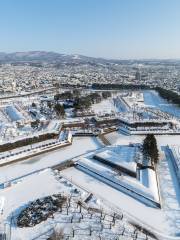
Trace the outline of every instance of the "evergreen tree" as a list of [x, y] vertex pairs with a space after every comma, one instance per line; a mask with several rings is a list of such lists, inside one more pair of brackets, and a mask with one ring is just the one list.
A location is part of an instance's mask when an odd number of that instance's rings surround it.
[[56, 113], [58, 116], [62, 116], [62, 118], [65, 114], [64, 108], [61, 104], [57, 103], [56, 105], [55, 103], [54, 109]]
[[34, 108], [36, 108], [36, 105], [33, 101], [32, 106]]
[[49, 107], [50, 110], [52, 107], [52, 103], [51, 102], [47, 102], [47, 106]]
[[106, 98], [111, 97], [111, 92], [109, 91], [105, 91], [103, 93], [102, 91], [102, 96], [104, 99], [108, 99]]
[[143, 143], [143, 154], [145, 158], [150, 158], [152, 165], [158, 163], [159, 156], [157, 144], [155, 136], [152, 134], [148, 134], [144, 140]]

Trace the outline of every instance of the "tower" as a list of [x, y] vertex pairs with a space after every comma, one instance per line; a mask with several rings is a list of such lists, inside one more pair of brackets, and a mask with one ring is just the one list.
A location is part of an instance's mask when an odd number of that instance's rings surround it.
[[137, 70], [136, 73], [135, 78], [137, 81], [141, 81], [141, 74], [139, 70]]
[[16, 92], [16, 80], [14, 78], [12, 81], [12, 92]]

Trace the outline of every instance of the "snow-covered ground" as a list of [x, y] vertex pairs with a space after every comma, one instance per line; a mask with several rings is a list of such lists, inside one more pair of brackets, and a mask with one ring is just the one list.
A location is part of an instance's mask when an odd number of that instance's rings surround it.
[[144, 106], [144, 95], [143, 93], [138, 91], [133, 91], [135, 92], [131, 92], [126, 96], [122, 97], [123, 99], [129, 107], [130, 108], [134, 108], [134, 106]]
[[174, 168], [173, 161], [169, 152], [165, 147], [162, 147], [162, 151], [163, 151], [160, 158], [160, 164], [158, 168], [158, 174], [160, 182], [160, 187], [162, 202], [162, 207], [164, 212], [165, 212], [167, 220], [172, 229], [173, 232], [177, 232], [177, 229], [179, 229], [178, 232], [180, 237], [180, 186], [177, 178], [175, 169]]
[[[96, 154], [95, 156], [98, 160], [99, 159], [106, 161], [107, 163], [114, 164], [127, 170], [128, 170], [136, 175], [137, 165], [135, 161], [135, 152], [136, 148], [131, 147], [127, 146], [122, 146], [124, 147], [119, 146], [118, 148], [115, 148], [111, 151], [109, 149], [103, 150], [103, 151]], [[118, 149], [118, 152], [117, 150]]]
[[155, 229], [162, 232], [167, 234], [171, 232], [171, 229], [168, 224], [165, 213], [161, 210], [149, 207], [127, 195], [111, 187], [89, 175], [75, 168], [68, 168], [60, 173], [65, 177], [72, 180], [72, 182], [86, 189], [94, 194], [100, 198], [105, 202], [108, 202], [109, 205], [121, 210], [134, 218], [136, 218], [137, 222], [142, 222], [149, 226], [150, 229]]
[[[174, 167], [172, 163], [172, 160], [166, 151], [164, 146], [170, 145], [174, 145], [180, 142], [180, 137], [177, 135], [168, 135], [160, 136], [162, 135], [157, 135], [156, 137], [158, 144], [160, 152], [160, 164], [158, 170], [160, 182], [160, 191], [162, 199], [162, 210], [165, 214], [166, 216], [166, 220], [170, 226], [171, 228], [171, 232], [174, 233], [180, 234], [180, 186], [178, 183], [177, 176], [176, 176]], [[142, 142], [145, 136], [125, 136], [118, 132], [114, 132], [114, 133], [107, 134], [106, 137], [111, 143], [112, 144], [126, 144], [129, 142]]]
[[155, 172], [151, 169], [145, 169], [139, 172], [141, 176], [140, 179], [132, 177], [126, 174], [121, 174], [108, 166], [92, 159], [88, 159], [88, 158], [83, 157], [77, 162], [76, 163], [76, 168], [99, 180], [116, 189], [142, 202], [147, 205], [154, 207], [159, 207], [159, 199]]
[[[111, 133], [105, 135], [109, 142], [113, 145], [126, 145], [130, 143], [141, 143], [145, 137], [145, 135], [126, 135], [122, 134], [119, 130], [119, 132], [115, 132]], [[180, 136], [178, 135], [156, 135], [156, 138], [159, 146], [164, 146], [168, 145], [177, 144], [180, 140]]]
[[[5, 189], [1, 191], [1, 196], [3, 196], [5, 200], [3, 211], [3, 215], [0, 216], [5, 221], [10, 222], [11, 218], [19, 214], [22, 208], [26, 206], [30, 201], [50, 195], [61, 192], [62, 193], [70, 193], [71, 187], [68, 192], [68, 187], [61, 184], [59, 182], [55, 177], [53, 171], [49, 169], [45, 170], [27, 177], [16, 182], [12, 186]], [[13, 240], [18, 240], [16, 239], [25, 240], [32, 239], [43, 231], [49, 228], [48, 224], [41, 224], [34, 228], [25, 228], [21, 229], [16, 227], [16, 224], [12, 224], [11, 235]], [[82, 196], [87, 193], [82, 190]]]
[[115, 105], [114, 104], [113, 99], [105, 99], [107, 100], [103, 100], [99, 103], [95, 104], [92, 105], [92, 109], [96, 115], [97, 114], [102, 115], [107, 114], [111, 114], [117, 112], [117, 109]]
[[[74, 230], [74, 235], [73, 239], [78, 240], [83, 239], [94, 240], [99, 239], [98, 235], [102, 237], [101, 239], [114, 240], [120, 235], [122, 240], [133, 240], [135, 235], [137, 240], [147, 240], [146, 234], [145, 234], [137, 230], [136, 227], [129, 223], [129, 219], [123, 215], [121, 211], [114, 211], [112, 206], [94, 196], [89, 197], [89, 192], [71, 183], [66, 178], [62, 178], [59, 173], [48, 169], [45, 170], [27, 177], [23, 178], [17, 182], [15, 182], [9, 187], [1, 191], [1, 198], [4, 202], [3, 207], [3, 213], [1, 213], [1, 222], [6, 223], [5, 231], [7, 235], [11, 236], [11, 240], [38, 240], [47, 239], [54, 228], [59, 229], [63, 229], [63, 233], [72, 237], [72, 230]], [[45, 197], [56, 193], [60, 193], [64, 196], [70, 197], [70, 204], [67, 212], [67, 204], [62, 208], [62, 212], [57, 212], [53, 214], [53, 216], [32, 227], [25, 227], [23, 228], [17, 227], [16, 220], [20, 212], [31, 202], [37, 199]], [[81, 207], [76, 203], [80, 200], [84, 205]], [[150, 240], [155, 238], [148, 237]], [[88, 210], [89, 206], [92, 210]]]
[[75, 137], [73, 140], [72, 145], [52, 152], [35, 157], [29, 159], [21, 162], [20, 163], [16, 163], [9, 166], [5, 166], [0, 168], [0, 183], [2, 183], [21, 176], [28, 174], [32, 172], [52, 166], [60, 163], [66, 160], [70, 159], [79, 155], [87, 153], [100, 147], [101, 147], [101, 145], [95, 137]]
[[170, 152], [172, 158], [171, 158], [173, 162], [174, 167], [180, 183], [180, 145], [170, 145], [168, 148]]
[[[180, 218], [179, 213], [179, 201], [180, 197], [177, 193], [177, 189], [173, 190], [175, 176], [169, 180], [173, 180], [171, 191], [176, 193], [175, 195], [169, 194], [167, 201], [163, 206], [161, 210], [147, 207], [142, 203], [123, 193], [118, 191], [78, 170], [73, 168], [74, 169], [68, 169], [63, 171], [63, 175], [92, 192], [96, 195], [106, 200], [115, 207], [119, 208], [126, 212], [130, 213], [133, 217], [138, 218], [138, 221], [142, 221], [149, 225], [157, 226], [162, 232], [168, 233], [178, 233], [179, 224], [178, 222]], [[0, 181], [3, 182], [16, 178], [47, 167], [52, 166], [68, 159], [87, 153], [96, 149], [102, 147], [96, 138], [84, 137], [80, 138], [74, 138], [72, 146], [62, 149], [15, 164], [0, 168]], [[120, 144], [127, 144], [130, 142], [141, 142], [145, 136], [125, 136], [118, 132], [105, 135], [111, 143], [115, 145]], [[169, 144], [176, 144], [180, 136], [157, 136], [157, 140], [160, 147]], [[161, 175], [166, 179], [160, 179], [160, 186], [162, 190], [163, 188], [162, 195], [167, 193], [165, 188], [167, 179], [165, 174]], [[160, 170], [163, 174], [164, 169], [163, 166], [165, 166], [167, 162], [164, 157], [164, 164], [160, 165]], [[40, 189], [43, 187], [34, 184]], [[161, 157], [164, 152], [160, 152]], [[5, 189], [0, 191], [6, 191]]]
[[137, 136], [133, 135], [127, 136], [119, 132], [114, 132], [110, 133], [105, 135], [105, 136], [112, 145], [127, 145], [132, 142], [133, 143], [141, 143], [144, 138], [144, 136], [139, 136], [139, 135]]
[[154, 91], [150, 91], [148, 90], [149, 91], [144, 91], [144, 102], [147, 106], [148, 105], [152, 107], [155, 107], [163, 111], [168, 112], [168, 113], [173, 115], [177, 117], [180, 117], [180, 108], [177, 107], [173, 104], [168, 103], [167, 101], [160, 97], [158, 93]]
[[[160, 181], [160, 191], [162, 199], [162, 210], [157, 211], [156, 210], [154, 214], [154, 209], [150, 209], [148, 208], [141, 211], [141, 207], [136, 206], [137, 202], [133, 205], [135, 203], [128, 202], [128, 205], [125, 199], [124, 201], [124, 205], [121, 205], [125, 211], [127, 211], [136, 217], [142, 220], [148, 224], [152, 223], [151, 215], [155, 219], [156, 223], [153, 222], [153, 226], [157, 226], [159, 228], [165, 227], [165, 229], [160, 229], [165, 233], [176, 234], [180, 233], [179, 229], [180, 219], [180, 188], [178, 184], [177, 177], [173, 168], [171, 161], [167, 155], [165, 156], [163, 150], [163, 146], [166, 146], [168, 144], [176, 144], [179, 140], [179, 136], [165, 135], [167, 136], [156, 136], [160, 152], [160, 165], [158, 170]], [[109, 187], [103, 183], [98, 181], [76, 169], [67, 170], [64, 171], [67, 177], [71, 177], [76, 176], [73, 180], [77, 183], [82, 185], [89, 190], [97, 194], [101, 193], [101, 196], [107, 198], [110, 202], [115, 203], [119, 198], [119, 203], [121, 202], [121, 198], [129, 198], [127, 195], [126, 197], [121, 193], [117, 194], [117, 191], [114, 189], [109, 189]], [[127, 144], [130, 142], [135, 143], [142, 142], [145, 136], [125, 136], [120, 133], [116, 132], [105, 135], [112, 144]], [[112, 198], [111, 191], [115, 191], [117, 195]], [[103, 190], [105, 193], [106, 186], [108, 194], [103, 194]], [[137, 210], [135, 211], [128, 207], [130, 206], [135, 206], [132, 208]], [[161, 223], [157, 221], [162, 221]], [[143, 213], [143, 216], [140, 215]], [[101, 188], [103, 184], [103, 188]], [[96, 186], [96, 188], [93, 187]]]
[[28, 145], [8, 151], [0, 153], [0, 166], [12, 164], [14, 162], [22, 161], [22, 159], [45, 153], [45, 152], [54, 150], [61, 147], [62, 148], [68, 146], [72, 144], [72, 136], [70, 131], [61, 131], [60, 135], [58, 140], [52, 139], [41, 142], [36, 143], [34, 144]]
[[[87, 195], [90, 191], [103, 204], [111, 208], [124, 213], [138, 223], [143, 223], [148, 230], [160, 231], [161, 233], [180, 236], [180, 188], [174, 168], [171, 157], [165, 147], [167, 145], [171, 145], [178, 144], [180, 139], [178, 135], [156, 136], [160, 153], [160, 163], [157, 170], [158, 174], [161, 197], [162, 208], [160, 209], [149, 207], [131, 196], [111, 186], [105, 182], [101, 181], [86, 172], [74, 167], [62, 171], [62, 176], [81, 188], [82, 193], [82, 197]], [[109, 170], [102, 165], [98, 164], [91, 165], [88, 161], [83, 161], [81, 155], [90, 154], [96, 150], [101, 151], [102, 145], [96, 137], [74, 137], [72, 145], [64, 148], [29, 159], [24, 161], [0, 168], [0, 183], [8, 182], [14, 179], [9, 187], [0, 190], [0, 210], [1, 218], [9, 221], [12, 216], [12, 211], [16, 215], [20, 210], [24, 206], [30, 201], [59, 192], [66, 192], [68, 186], [64, 187], [57, 176], [54, 176], [54, 172], [48, 168], [70, 159], [77, 157], [76, 160], [81, 159], [83, 164], [89, 167], [93, 167], [93, 172], [98, 171], [102, 175], [109, 174], [109, 178], [120, 178], [121, 176], [114, 176], [113, 169]], [[12, 232], [13, 236], [12, 240], [29, 240], [47, 230], [54, 225], [54, 219], [49, 220], [31, 229], [21, 229], [16, 228], [13, 222]], [[146, 105], [166, 111], [179, 117], [179, 110], [159, 97], [157, 93], [149, 91], [144, 91], [144, 100]], [[122, 134], [120, 131], [107, 134], [105, 136], [111, 145], [127, 145], [130, 143], [141, 143], [145, 136], [143, 135], [140, 136], [136, 135], [130, 136]], [[109, 98], [97, 104], [93, 104], [92, 109], [95, 113], [101, 115], [114, 113], [118, 115], [121, 110], [117, 103], [113, 102], [113, 98]], [[137, 188], [142, 184], [148, 188], [153, 187], [149, 191], [154, 191], [153, 183], [150, 185], [150, 176], [147, 181], [143, 181], [142, 174], [147, 174], [146, 168], [140, 176], [140, 182], [131, 182], [130, 177], [126, 176], [121, 180], [124, 184], [128, 184]], [[79, 121], [83, 122], [83, 119], [75, 119], [71, 118], [71, 113], [67, 112], [68, 119], [61, 121], [68, 124], [74, 121]], [[61, 221], [62, 219], [55, 215], [55, 221]], [[126, 163], [132, 154], [129, 152], [128, 158], [125, 159]], [[119, 153], [117, 153], [118, 157], [116, 159], [118, 162]], [[154, 171], [151, 169], [148, 174]], [[73, 188], [71, 184], [66, 184]], [[130, 114], [125, 116], [129, 118]], [[144, 192], [147, 190], [144, 187]], [[108, 146], [110, 148], [115, 146]]]

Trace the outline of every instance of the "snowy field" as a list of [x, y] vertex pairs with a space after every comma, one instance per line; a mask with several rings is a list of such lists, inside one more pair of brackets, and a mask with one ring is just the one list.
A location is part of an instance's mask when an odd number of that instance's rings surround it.
[[132, 135], [128, 136], [124, 135], [119, 132], [113, 132], [111, 133], [105, 135], [105, 136], [107, 139], [111, 144], [112, 145], [128, 145], [130, 143], [141, 143], [143, 141], [144, 137], [145, 136], [141, 136], [137, 135], [139, 136]]
[[101, 103], [94, 104], [92, 105], [92, 109], [95, 113], [96, 114], [102, 115], [107, 113], [108, 114], [116, 113], [118, 110], [114, 104], [113, 99], [107, 99], [100, 102]]
[[61, 172], [62, 176], [72, 180], [72, 182], [76, 184], [80, 187], [82, 187], [88, 191], [92, 192], [94, 195], [102, 199], [106, 203], [115, 208], [119, 209], [124, 212], [131, 216], [132, 218], [136, 218], [137, 222], [142, 222], [149, 226], [150, 229], [157, 230], [167, 234], [171, 233], [171, 229], [168, 224], [165, 213], [159, 209], [151, 208], [121, 192], [92, 177], [81, 171], [75, 168], [69, 168]]
[[[19, 214], [19, 213], [24, 206], [28, 204], [28, 202], [40, 198], [60, 192], [63, 193], [71, 193], [67, 191], [68, 188], [59, 183], [57, 179], [55, 178], [54, 174], [49, 168], [37, 174], [34, 174], [18, 181], [8, 188], [1, 190], [1, 196], [4, 196], [5, 202], [3, 212], [3, 219], [9, 222], [11, 218]], [[48, 224], [41, 224], [34, 228], [22, 228], [24, 229], [17, 228], [15, 223], [14, 223], [11, 230], [12, 232], [12, 239], [26, 240], [31, 239], [49, 228]], [[82, 196], [87, 193], [83, 191]]]
[[32, 172], [52, 166], [60, 163], [64, 161], [89, 152], [96, 149], [101, 147], [101, 145], [95, 137], [75, 137], [73, 140], [72, 145], [52, 152], [35, 157], [29, 159], [24, 161], [7, 166], [1, 167], [0, 170], [0, 183], [2, 183], [21, 176], [28, 174]]
[[[89, 192], [77, 186], [72, 184], [66, 179], [61, 177], [58, 172], [54, 172], [48, 169], [24, 178], [19, 181], [14, 183], [11, 187], [1, 190], [1, 195], [5, 201], [3, 209], [3, 215], [1, 215], [1, 219], [3, 219], [6, 224], [6, 233], [10, 236], [12, 240], [43, 240], [47, 239], [54, 229], [63, 229], [63, 233], [70, 239], [81, 240], [79, 239], [96, 240], [101, 236], [101, 239], [114, 240], [119, 236], [121, 240], [133, 240], [135, 236], [137, 240], [145, 240], [147, 239], [152, 240], [155, 238], [148, 237], [129, 223], [127, 217], [125, 216], [119, 211], [114, 212], [113, 208], [94, 196], [89, 197]], [[70, 197], [69, 203], [64, 205], [61, 212], [57, 212], [46, 220], [32, 227], [27, 227], [21, 228], [17, 226], [16, 220], [19, 214], [27, 205], [31, 201], [51, 195], [60, 193], [64, 196]], [[79, 199], [83, 204], [81, 208], [78, 203]], [[9, 224], [11, 221], [11, 228]]]
[[[138, 103], [138, 106], [143, 107], [146, 105], [147, 106], [155, 108], [173, 115], [177, 117], [180, 117], [180, 107], [179, 109], [176, 105], [168, 103], [165, 99], [161, 98], [157, 92], [148, 90], [144, 90], [143, 93], [143, 97], [140, 96], [140, 98], [144, 98], [144, 102], [138, 102], [139, 99], [134, 98], [133, 97], [132, 102], [130, 105], [134, 103]], [[117, 98], [118, 100], [118, 97], [119, 93], [118, 94], [114, 94], [112, 98], [107, 99], [100, 102], [101, 103], [93, 104], [92, 109], [97, 114], [111, 113], [113, 112], [117, 113], [122, 111], [122, 105], [123, 104], [119, 103], [120, 105], [119, 106], [114, 104], [113, 97], [116, 99]], [[122, 93], [123, 92], [119, 91], [120, 92]], [[136, 94], [136, 92], [133, 93]]]
[[[141, 143], [145, 137], [145, 135], [126, 135], [122, 134], [119, 130], [119, 132], [115, 132], [107, 134], [105, 136], [112, 145], [126, 145], [130, 143]], [[159, 146], [163, 146], [175, 144], [179, 143], [180, 139], [180, 136], [178, 135], [156, 135], [156, 138]]]
[[180, 108], [179, 108], [174, 105], [167, 102], [167, 101], [160, 97], [158, 93], [154, 91], [144, 91], [144, 103], [149, 106], [158, 108], [159, 109], [173, 115], [177, 117], [180, 117]]

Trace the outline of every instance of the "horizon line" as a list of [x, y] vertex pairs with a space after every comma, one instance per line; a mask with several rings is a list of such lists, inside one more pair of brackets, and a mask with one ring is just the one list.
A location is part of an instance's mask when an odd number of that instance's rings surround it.
[[136, 58], [135, 57], [129, 58], [119, 58], [107, 57], [95, 56], [91, 56], [83, 54], [75, 53], [63, 53], [58, 51], [48, 50], [28, 50], [24, 51], [0, 51], [0, 54], [8, 54], [25, 53], [41, 52], [48, 53], [52, 53], [64, 55], [70, 56], [73, 55], [77, 55], [79, 56], [92, 58], [108, 60], [113, 61], [128, 61], [126, 60], [132, 61], [136, 60], [137, 61], [145, 61], [160, 60], [158, 61], [162, 60], [166, 61], [171, 60], [180, 60], [180, 56], [179, 58], [161, 57], [156, 57], [142, 58], [144, 57]]

